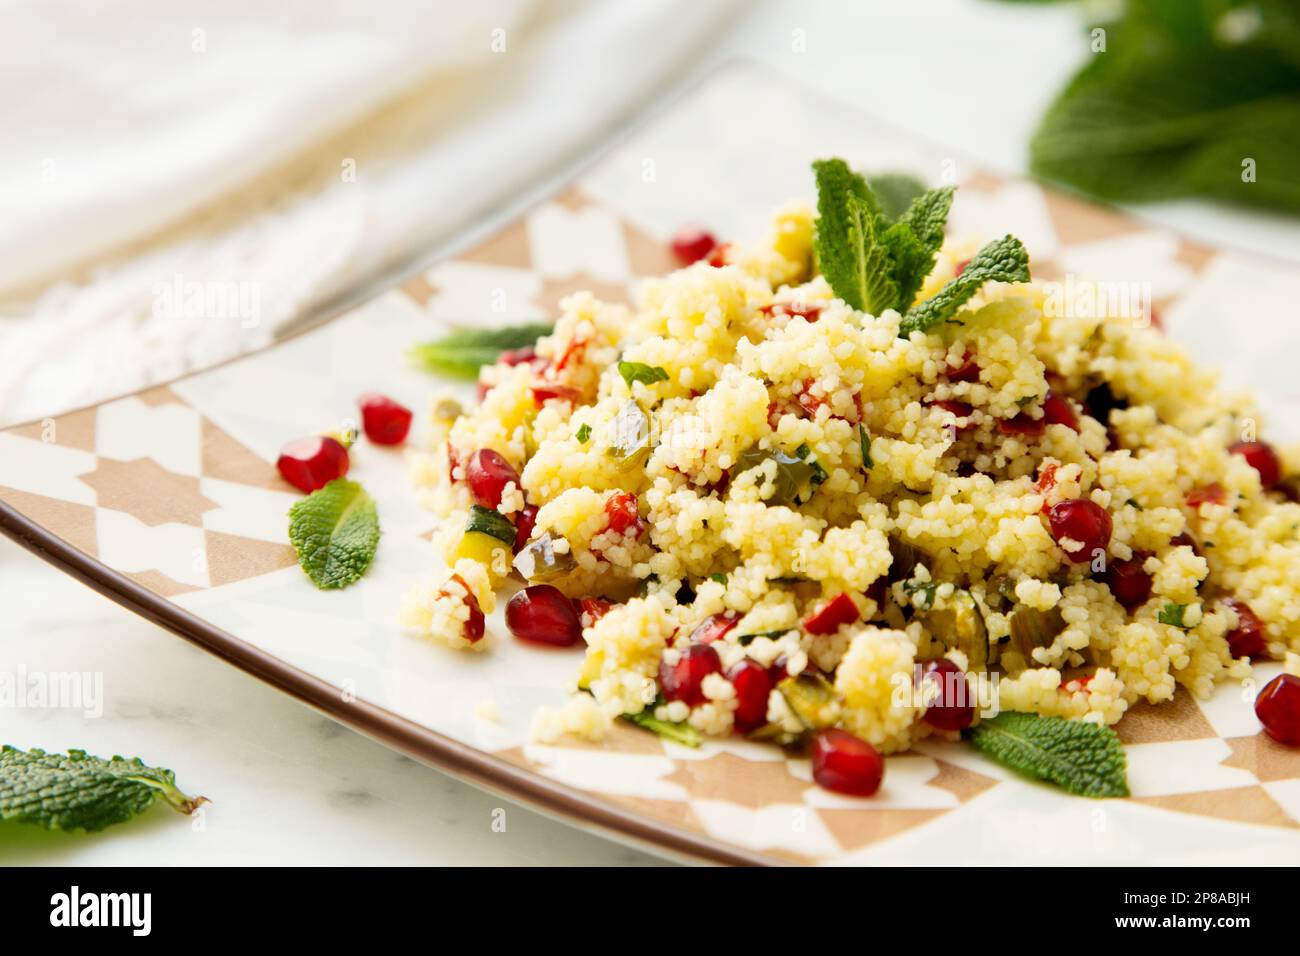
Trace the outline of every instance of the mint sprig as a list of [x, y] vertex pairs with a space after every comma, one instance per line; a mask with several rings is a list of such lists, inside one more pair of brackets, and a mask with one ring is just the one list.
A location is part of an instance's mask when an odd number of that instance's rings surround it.
[[987, 281], [1029, 281], [1028, 257], [1019, 241], [1010, 236], [981, 248], [962, 273], [927, 302], [914, 304], [941, 246], [954, 192], [953, 186], [927, 190], [915, 195], [901, 214], [892, 214], [899, 204], [898, 193], [890, 196], [890, 213], [869, 183], [840, 159], [824, 159], [812, 163], [818, 190], [818, 216], [815, 227], [814, 249], [819, 268], [836, 295], [853, 308], [878, 315], [890, 308], [906, 314], [899, 331], [904, 338], [914, 330], [929, 331], [950, 318]]
[[1021, 242], [1010, 234], [982, 247], [970, 261], [960, 275], [951, 280], [936, 294], [908, 311], [900, 327], [900, 337], [907, 337], [913, 331], [930, 331], [953, 317], [968, 300], [988, 281], [1027, 282], [1030, 278], [1027, 252]]
[[414, 346], [409, 353], [412, 359], [429, 371], [471, 381], [478, 376], [481, 366], [494, 364], [504, 351], [535, 345], [538, 338], [550, 334], [552, 326], [545, 324], [529, 324], [495, 329], [465, 329], [455, 331], [439, 339]]
[[1074, 794], [1092, 797], [1125, 797], [1129, 795], [1126, 777], [1126, 757], [1120, 741], [1112, 730], [1094, 723], [1008, 711], [983, 721], [967, 732], [969, 740], [992, 758], [1024, 774], [1053, 783]]
[[291, 506], [289, 513], [289, 538], [297, 552], [300, 565], [320, 590], [346, 587], [360, 578], [370, 566], [376, 552], [380, 531], [375, 502], [359, 483], [340, 478], [334, 480]]
[[73, 749], [66, 754], [50, 753], [35, 748], [25, 751], [7, 745], [0, 749], [0, 819], [33, 824], [50, 829], [97, 831], [128, 820], [150, 807], [159, 797], [176, 811], [190, 814], [207, 799], [188, 796], [177, 787], [171, 770], [147, 766], [137, 758], [130, 760], [117, 756], [107, 760]]

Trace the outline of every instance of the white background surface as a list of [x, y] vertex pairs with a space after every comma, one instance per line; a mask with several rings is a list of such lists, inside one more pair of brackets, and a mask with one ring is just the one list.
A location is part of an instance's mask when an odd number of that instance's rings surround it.
[[[161, 810], [97, 836], [51, 834], [0, 824], [0, 863], [419, 863], [474, 864], [648, 862], [651, 858], [578, 832], [425, 769], [336, 725], [106, 601], [7, 542], [0, 542], [0, 653], [35, 670], [103, 670], [106, 704], [104, 717], [90, 720], [72, 712], [13, 710], [2, 713], [5, 742], [56, 749], [78, 746], [101, 753], [124, 752], [175, 768], [181, 785], [214, 798], [201, 832]], [[968, 0], [927, 0], [905, 4], [867, 3], [757, 4], [706, 44], [708, 51], [669, 69], [681, 80], [735, 55], [751, 56], [847, 102], [1002, 170], [1022, 170], [1025, 142], [1045, 104], [1087, 53], [1076, 12], [1071, 6], [1039, 8]], [[1291, 221], [1182, 203], [1160, 209], [1155, 217], [1211, 239], [1278, 253], [1300, 254], [1300, 227]], [[781, 130], [769, 130], [755, 117], [755, 149]], [[492, 832], [493, 811], [506, 811], [506, 833]], [[653, 56], [654, 43], [642, 42], [625, 57]], [[581, 51], [574, 51], [570, 66], [581, 67]]]

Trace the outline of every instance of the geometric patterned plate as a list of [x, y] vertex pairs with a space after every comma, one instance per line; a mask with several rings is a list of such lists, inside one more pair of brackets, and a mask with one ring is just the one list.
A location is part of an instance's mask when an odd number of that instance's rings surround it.
[[[1131, 799], [1099, 802], [1073, 798], [1017, 778], [963, 746], [927, 740], [917, 752], [889, 758], [885, 787], [868, 801], [831, 794], [812, 785], [808, 763], [745, 741], [711, 741], [694, 751], [626, 726], [600, 744], [530, 744], [527, 727], [537, 706], [558, 703], [581, 654], [525, 647], [505, 636], [498, 611], [489, 652], [465, 655], [403, 636], [394, 622], [401, 595], [432, 572], [428, 538], [435, 521], [411, 501], [401, 453], [361, 441], [354, 448], [352, 473], [377, 499], [384, 536], [371, 572], [342, 592], [318, 592], [299, 571], [286, 538], [286, 510], [297, 497], [271, 464], [284, 440], [338, 423], [361, 391], [378, 388], [413, 407], [424, 408], [432, 382], [403, 361], [406, 348], [458, 324], [511, 324], [552, 314], [557, 300], [577, 288], [625, 300], [638, 278], [671, 269], [664, 240], [684, 220], [704, 220], [726, 237], [755, 236], [775, 204], [812, 190], [806, 167], [811, 157], [838, 153], [869, 169], [908, 169], [961, 182], [952, 226], [976, 239], [1013, 232], [1027, 242], [1036, 277], [1147, 281], [1166, 329], [1229, 379], [1256, 387], [1278, 437], [1300, 409], [1300, 388], [1288, 373], [1296, 334], [1267, 324], [1300, 300], [1300, 280], [1290, 268], [1212, 249], [1106, 209], [986, 172], [748, 67], [732, 66], [716, 75], [588, 168], [577, 180], [487, 240], [314, 330], [223, 366], [101, 405], [0, 432], [0, 528], [94, 588], [332, 716], [418, 759], [557, 815], [680, 857], [730, 863], [1042, 863], [1266, 862], [1292, 860], [1300, 849], [1300, 754], [1261, 737], [1249, 703], [1254, 688], [1226, 684], [1207, 702], [1181, 692], [1170, 706], [1133, 708], [1118, 729], [1129, 748]], [[756, 141], [753, 116], [780, 136]], [[495, 702], [499, 720], [477, 716], [485, 699]], [[1223, 336], [1225, 314], [1234, 317], [1236, 334]], [[1257, 682], [1279, 670], [1257, 667]]]

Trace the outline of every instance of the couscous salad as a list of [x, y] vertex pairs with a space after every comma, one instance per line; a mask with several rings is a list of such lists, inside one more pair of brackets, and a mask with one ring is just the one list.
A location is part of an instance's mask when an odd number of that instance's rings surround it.
[[[1136, 701], [1170, 702], [1178, 686], [1205, 697], [1218, 681], [1247, 679], [1253, 658], [1285, 659], [1300, 648], [1300, 509], [1294, 498], [1300, 456], [1278, 452], [1257, 435], [1258, 418], [1248, 398], [1226, 394], [1144, 315], [1082, 314], [1055, 301], [1049, 285], [1032, 281], [1026, 249], [1012, 236], [971, 247], [944, 233], [952, 188], [899, 196], [876, 189], [839, 159], [814, 163], [819, 202], [781, 208], [765, 241], [751, 247], [717, 243], [706, 231], [683, 232], [673, 245], [685, 267], [640, 288], [635, 308], [572, 294], [553, 327], [493, 333], [474, 409], [441, 395], [432, 404], [432, 445], [411, 457], [419, 495], [444, 521], [436, 543], [448, 565], [435, 584], [412, 593], [402, 617], [409, 630], [458, 648], [484, 649], [485, 619], [509, 584], [505, 623], [515, 639], [578, 648], [571, 704], [537, 715], [535, 737], [600, 736], [621, 717], [687, 745], [704, 735], [737, 735], [811, 752], [817, 782], [842, 792], [870, 794], [879, 786], [886, 756], [932, 735], [965, 735], [996, 756], [1036, 740], [1042, 753], [1096, 744], [1103, 775], [1019, 764], [1078, 793], [1123, 793], [1123, 756], [1108, 730]], [[1300, 742], [1300, 678], [1286, 673], [1260, 695], [1265, 729], [1282, 742]]]

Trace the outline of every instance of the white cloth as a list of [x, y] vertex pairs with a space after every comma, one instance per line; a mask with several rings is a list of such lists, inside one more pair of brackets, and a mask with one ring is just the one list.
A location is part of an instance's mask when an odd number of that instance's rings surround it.
[[638, 106], [726, 12], [728, 4], [677, 0], [625, 0], [616, 4], [569, 0], [479, 0], [469, 3], [226, 0], [221, 5], [199, 0], [0, 0], [0, 58], [6, 74], [0, 105], [0, 424], [27, 420], [173, 377], [268, 342], [275, 331], [378, 267], [451, 235], [489, 207], [587, 146], [613, 118]]

